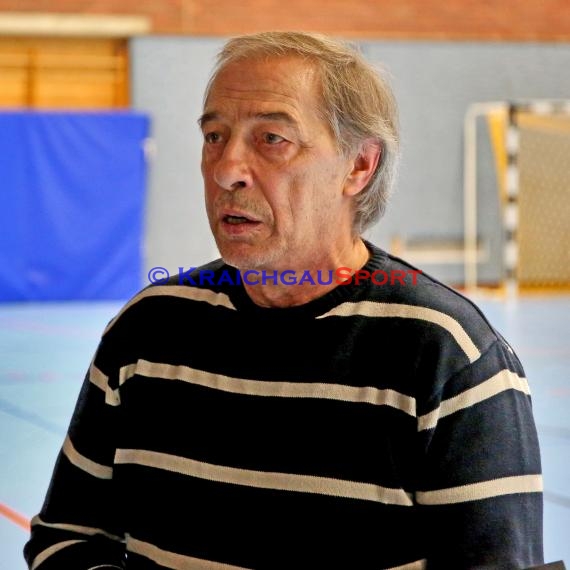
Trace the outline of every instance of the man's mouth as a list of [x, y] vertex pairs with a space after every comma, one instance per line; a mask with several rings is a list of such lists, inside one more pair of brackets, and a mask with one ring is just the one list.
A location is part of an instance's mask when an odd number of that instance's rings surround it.
[[250, 223], [254, 221], [242, 216], [231, 215], [227, 215], [223, 217], [223, 221], [233, 225], [237, 225], [245, 223]]

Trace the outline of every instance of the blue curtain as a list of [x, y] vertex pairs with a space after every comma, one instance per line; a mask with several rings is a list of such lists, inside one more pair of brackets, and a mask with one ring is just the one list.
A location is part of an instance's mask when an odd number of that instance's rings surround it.
[[133, 112], [1, 112], [0, 117], [0, 301], [125, 299], [138, 290], [142, 283], [142, 253], [146, 171], [143, 143], [149, 132], [149, 117]]

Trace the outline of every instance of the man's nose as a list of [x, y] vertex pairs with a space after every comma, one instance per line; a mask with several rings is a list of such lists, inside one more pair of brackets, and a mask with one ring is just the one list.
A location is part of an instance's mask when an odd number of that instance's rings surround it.
[[252, 183], [252, 176], [249, 163], [249, 152], [246, 143], [238, 139], [231, 139], [225, 144], [223, 152], [216, 164], [214, 170], [214, 181], [221, 187], [227, 190], [235, 190], [241, 188], [251, 187]]

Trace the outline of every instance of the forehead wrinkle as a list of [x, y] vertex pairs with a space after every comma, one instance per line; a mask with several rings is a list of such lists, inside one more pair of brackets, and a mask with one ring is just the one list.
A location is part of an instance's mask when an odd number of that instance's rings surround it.
[[[198, 121], [199, 125], [201, 126], [210, 121], [222, 120], [228, 115], [234, 115], [241, 116], [248, 120], [264, 121], [262, 120], [282, 122], [293, 126], [300, 127], [303, 122], [302, 117], [304, 112], [297, 105], [282, 101], [271, 101], [266, 99], [258, 100], [248, 97], [236, 99], [250, 103], [246, 108], [236, 109], [225, 109], [224, 99], [229, 99], [223, 95], [219, 101], [217, 96], [210, 101]], [[237, 98], [230, 97], [231, 101]]]
[[270, 121], [283, 122], [292, 125], [297, 125], [297, 121], [295, 117], [291, 116], [290, 113], [279, 111], [267, 112], [262, 112], [255, 114], [253, 118], [257, 120], [264, 121]]
[[[319, 93], [314, 93], [312, 88], [307, 89], [307, 85], [311, 83], [313, 78], [309, 81], [303, 81], [298, 84], [292, 85], [288, 82], [270, 77], [264, 77], [260, 82], [270, 84], [265, 87], [244, 85], [242, 81], [231, 81], [229, 86], [223, 77], [218, 76], [214, 82], [208, 96], [205, 107], [214, 99], [225, 99], [250, 102], [256, 102], [264, 104], [279, 103], [289, 106], [298, 113], [302, 113], [302, 109], [308, 102], [310, 107], [319, 106]], [[317, 96], [313, 101], [313, 95]]]
[[297, 112], [301, 111], [299, 107], [300, 100], [294, 95], [290, 95], [267, 90], [239, 90], [227, 88], [223, 88], [217, 93], [213, 92], [209, 98], [208, 104], [213, 100], [221, 99], [223, 104], [224, 99], [232, 101], [242, 101], [254, 104], [268, 105], [277, 104], [284, 105], [293, 109]]
[[[218, 70], [209, 90], [208, 99], [217, 89], [223, 91], [234, 92], [236, 97], [241, 93], [249, 93], [254, 96], [267, 94], [281, 98], [298, 101], [300, 91], [304, 90], [307, 96], [315, 85], [320, 93], [320, 74], [314, 63], [297, 56], [296, 55], [270, 58], [266, 60], [254, 57], [230, 62]], [[250, 83], [244, 77], [249, 72], [253, 74]], [[238, 68], [242, 73], [235, 74]], [[248, 69], [253, 63], [253, 70]]]
[[309, 85], [313, 82], [314, 78], [312, 73], [302, 73], [290, 74], [280, 73], [280, 68], [278, 67], [272, 70], [270, 74], [265, 74], [261, 77], [257, 76], [250, 84], [240, 76], [238, 80], [234, 77], [228, 78], [224, 71], [231, 71], [231, 68], [227, 68], [219, 73], [212, 85], [212, 90], [222, 84], [221, 88], [229, 91], [263, 93], [282, 95], [294, 98], [298, 92], [298, 85]]

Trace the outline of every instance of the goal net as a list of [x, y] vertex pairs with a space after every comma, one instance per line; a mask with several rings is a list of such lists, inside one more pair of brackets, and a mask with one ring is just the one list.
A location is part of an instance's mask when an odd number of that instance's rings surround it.
[[486, 120], [497, 177], [497, 189], [502, 223], [501, 256], [498, 284], [511, 290], [551, 290], [570, 289], [570, 101], [541, 101], [515, 103], [476, 104], [466, 118], [465, 145], [465, 280], [468, 290], [480, 287], [480, 268], [473, 250], [479, 237], [480, 223], [477, 218], [478, 197], [476, 121], [482, 117]]

